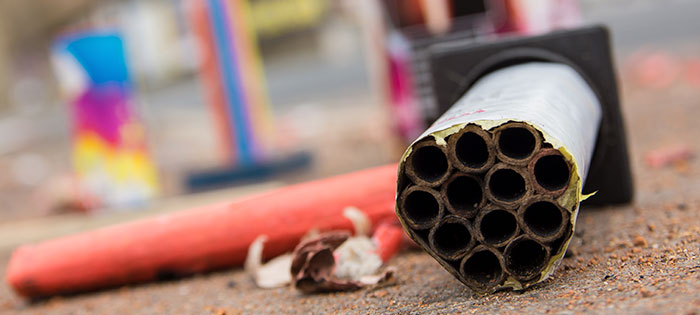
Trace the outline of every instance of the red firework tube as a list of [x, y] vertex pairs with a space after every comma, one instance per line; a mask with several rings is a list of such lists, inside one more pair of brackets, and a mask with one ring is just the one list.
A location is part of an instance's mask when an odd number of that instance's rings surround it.
[[374, 232], [372, 238], [377, 246], [377, 253], [382, 261], [385, 263], [398, 253], [404, 241], [404, 232], [402, 228], [394, 218], [392, 221], [386, 221], [379, 223]]
[[223, 269], [243, 265], [249, 246], [258, 235], [268, 235], [263, 257], [271, 258], [293, 249], [309, 230], [353, 230], [353, 225], [342, 213], [347, 206], [356, 206], [369, 217], [373, 224], [395, 218], [394, 209], [397, 165], [393, 164], [330, 178], [286, 187], [237, 201], [210, 206], [109, 227], [20, 247], [13, 253], [6, 272], [7, 282], [21, 295], [32, 298], [81, 292]]

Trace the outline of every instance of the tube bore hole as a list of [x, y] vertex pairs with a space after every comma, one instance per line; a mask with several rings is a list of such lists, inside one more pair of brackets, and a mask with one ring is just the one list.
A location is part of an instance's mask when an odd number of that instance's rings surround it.
[[534, 166], [534, 173], [537, 183], [545, 189], [554, 191], [563, 188], [569, 183], [570, 173], [568, 165], [563, 156], [559, 155], [548, 155], [542, 157], [537, 160]]
[[562, 214], [558, 207], [550, 202], [544, 201], [540, 201], [534, 203], [526, 208], [523, 214], [523, 218], [525, 223], [532, 232], [541, 236], [546, 237], [557, 233], [563, 223]]
[[536, 138], [529, 129], [519, 127], [514, 127], [510, 128], [507, 128], [501, 131], [498, 142], [499, 150], [505, 155], [514, 159], [524, 159], [530, 156], [534, 151], [536, 144]]
[[427, 224], [436, 219], [439, 215], [439, 204], [433, 195], [427, 192], [419, 190], [415, 190], [406, 197], [404, 204], [405, 213], [408, 219], [418, 225]]
[[499, 169], [492, 174], [489, 183], [489, 187], [493, 196], [500, 200], [507, 201], [514, 201], [522, 197], [526, 191], [526, 186], [525, 181], [519, 173], [510, 169]]
[[536, 241], [528, 239], [517, 240], [510, 245], [506, 252], [507, 268], [513, 272], [517, 276], [523, 277], [536, 275], [545, 265], [547, 258], [547, 252], [545, 248]]
[[459, 140], [455, 143], [455, 150], [456, 156], [461, 163], [466, 166], [472, 168], [480, 168], [488, 161], [489, 155], [487, 144], [481, 136], [473, 132], [466, 132], [460, 136]]
[[505, 241], [514, 236], [517, 231], [517, 221], [514, 215], [507, 211], [501, 210], [495, 210], [486, 214], [481, 220], [479, 228], [485, 242], [489, 244], [497, 244]]
[[462, 274], [479, 283], [487, 285], [493, 284], [501, 278], [503, 271], [498, 259], [495, 254], [488, 250], [484, 250], [472, 254], [465, 262], [462, 268]]
[[434, 146], [426, 146], [418, 148], [413, 154], [412, 161], [412, 166], [417, 176], [422, 179], [428, 182], [435, 182], [442, 178], [448, 170], [448, 162], [446, 157], [442, 150]]
[[439, 226], [435, 232], [434, 237], [434, 243], [436, 250], [445, 254], [450, 255], [454, 254], [461, 250], [466, 249], [469, 245], [471, 241], [471, 234], [466, 226], [462, 224], [453, 222], [448, 222]]
[[477, 180], [471, 177], [465, 176], [460, 176], [453, 179], [448, 185], [446, 189], [446, 193], [448, 201], [454, 210], [458, 212], [469, 212], [475, 210], [482, 200], [483, 194], [481, 186]]

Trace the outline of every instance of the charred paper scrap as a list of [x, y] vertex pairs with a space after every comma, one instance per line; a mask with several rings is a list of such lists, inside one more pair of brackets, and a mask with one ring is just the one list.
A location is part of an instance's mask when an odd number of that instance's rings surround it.
[[[389, 280], [393, 275], [393, 269], [389, 268], [380, 273], [376, 274], [377, 270], [381, 267], [382, 262], [377, 255], [372, 253], [373, 246], [367, 237], [357, 237], [351, 238], [349, 232], [327, 232], [300, 243], [292, 254], [293, 258], [291, 266], [292, 282], [294, 287], [305, 293], [355, 290], [366, 286]], [[345, 257], [336, 260], [336, 255]], [[340, 267], [341, 262], [346, 266]], [[345, 249], [339, 248], [345, 245]]]
[[400, 163], [396, 212], [406, 232], [448, 271], [477, 293], [487, 293], [506, 288], [523, 289], [546, 279], [562, 259], [573, 233], [580, 201], [585, 199], [581, 192], [594, 147], [601, 115], [600, 104], [594, 93], [577, 72], [565, 65], [550, 63], [528, 63], [504, 68], [491, 73], [481, 79], [419, 138], [407, 149]]
[[283, 254], [263, 264], [262, 259], [263, 246], [266, 238], [263, 234], [250, 245], [245, 266], [246, 270], [253, 278], [257, 286], [264, 288], [273, 288], [285, 286], [291, 282], [296, 288], [306, 293], [355, 290], [363, 287], [384, 282], [392, 278], [394, 270], [390, 267], [384, 269], [384, 263], [391, 259], [399, 250], [403, 239], [403, 230], [393, 221], [384, 221], [377, 223], [372, 239], [368, 237], [372, 227], [369, 217], [356, 207], [346, 207], [342, 215], [352, 222], [355, 232], [353, 237], [348, 231], [331, 231], [319, 234], [318, 231], [313, 230], [300, 242], [292, 253]]

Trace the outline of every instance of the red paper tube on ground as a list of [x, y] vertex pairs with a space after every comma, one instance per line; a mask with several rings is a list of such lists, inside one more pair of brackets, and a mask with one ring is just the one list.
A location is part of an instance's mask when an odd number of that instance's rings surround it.
[[238, 201], [209, 206], [109, 227], [20, 247], [13, 254], [6, 272], [7, 282], [21, 295], [34, 298], [60, 294], [75, 293], [161, 279], [185, 276], [197, 273], [223, 269], [243, 265], [250, 243], [260, 235], [267, 235], [264, 257], [269, 258], [293, 249], [302, 237], [311, 229], [328, 230], [352, 230], [353, 225], [342, 213], [347, 206], [357, 207], [369, 217], [373, 224], [389, 219], [395, 219], [394, 211], [397, 164], [384, 166], [321, 180], [285, 187]]

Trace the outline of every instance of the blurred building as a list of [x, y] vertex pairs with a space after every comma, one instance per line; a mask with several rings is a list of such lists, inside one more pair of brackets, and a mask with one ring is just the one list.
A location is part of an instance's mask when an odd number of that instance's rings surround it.
[[[0, 0], [0, 111], [6, 111], [12, 106], [13, 90], [16, 84], [26, 77], [46, 77], [50, 72], [48, 61], [48, 48], [51, 40], [59, 28], [70, 23], [77, 16], [84, 14], [94, 6], [95, 2], [87, 0], [42, 0], [26, 1]], [[44, 86], [36, 88], [50, 88], [50, 86]]]

